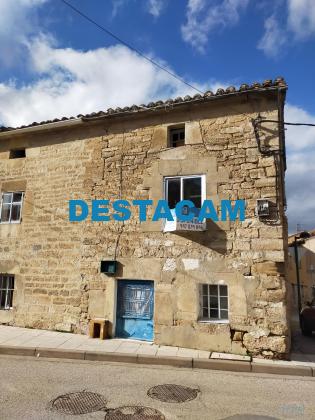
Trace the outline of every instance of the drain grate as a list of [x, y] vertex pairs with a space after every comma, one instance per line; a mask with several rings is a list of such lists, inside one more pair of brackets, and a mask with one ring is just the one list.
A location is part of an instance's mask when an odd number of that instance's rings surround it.
[[105, 420], [165, 420], [165, 416], [159, 411], [155, 409], [149, 407], [139, 406], [126, 406], [122, 407], [119, 407], [115, 409], [108, 411], [105, 417]]
[[51, 409], [60, 413], [76, 415], [85, 414], [98, 411], [104, 411], [106, 407], [107, 402], [104, 396], [93, 392], [81, 391], [82, 392], [77, 392], [65, 394], [58, 397], [51, 401], [50, 406]]
[[173, 384], [164, 384], [162, 385], [158, 385], [153, 387], [148, 390], [147, 395], [153, 399], [157, 399], [164, 402], [176, 403], [180, 403], [188, 401], [195, 399], [200, 391], [199, 389], [195, 389], [179, 385]]

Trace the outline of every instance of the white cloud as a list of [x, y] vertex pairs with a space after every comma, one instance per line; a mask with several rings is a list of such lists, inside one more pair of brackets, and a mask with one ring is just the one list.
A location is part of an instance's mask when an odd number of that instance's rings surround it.
[[148, 0], [148, 10], [150, 14], [156, 18], [159, 17], [162, 11], [165, 6], [165, 0]]
[[295, 42], [305, 40], [315, 35], [315, 0], [286, 0], [287, 16], [286, 20], [283, 24], [278, 16], [280, 12], [283, 14], [284, 7], [276, 7], [279, 3], [275, 3], [276, 10], [273, 11], [273, 14], [266, 19], [264, 24], [265, 30], [264, 34], [257, 46], [260, 49], [264, 51], [267, 56], [274, 57], [280, 52], [282, 47], [287, 46]]
[[281, 48], [285, 45], [287, 40], [285, 32], [281, 27], [276, 17], [273, 15], [266, 19], [264, 24], [265, 32], [262, 38], [258, 44], [258, 48], [264, 51], [266, 55], [274, 57], [278, 55], [281, 51]]
[[0, 38], [1, 64], [4, 66], [12, 66], [17, 64], [17, 60], [23, 63], [25, 57], [24, 53], [25, 51], [24, 44], [28, 37], [40, 31], [39, 28], [37, 18], [37, 7], [45, 3], [48, 0], [0, 0]]
[[289, 12], [288, 21], [288, 26], [290, 30], [294, 32], [295, 36], [299, 39], [306, 38], [315, 34], [315, 0], [288, 0], [288, 14]]
[[[286, 182], [286, 188], [288, 207], [288, 218], [290, 231], [293, 232], [296, 228], [297, 224], [302, 224], [303, 229], [308, 229], [315, 228], [315, 197], [314, 193], [315, 177], [314, 165], [315, 159], [315, 127], [297, 126], [286, 126], [287, 165]], [[285, 109], [285, 121], [290, 122], [294, 122], [315, 123], [315, 115], [312, 115], [301, 108], [291, 105], [287, 105]]]
[[[52, 47], [47, 38], [43, 37], [28, 43], [29, 58], [36, 81], [21, 87], [11, 82], [0, 84], [0, 122], [5, 125], [14, 126], [57, 117], [87, 113], [112, 107], [131, 105], [172, 96], [197, 93], [191, 89], [128, 49], [122, 46], [116, 46], [83, 52], [69, 48], [68, 49]], [[206, 86], [197, 85], [202, 91]]]
[[249, 0], [225, 0], [217, 2], [210, 0], [189, 0], [188, 2], [186, 15], [187, 21], [181, 28], [183, 39], [190, 44], [200, 52], [204, 52], [210, 32], [217, 28], [235, 25], [239, 20], [240, 13], [247, 7]]

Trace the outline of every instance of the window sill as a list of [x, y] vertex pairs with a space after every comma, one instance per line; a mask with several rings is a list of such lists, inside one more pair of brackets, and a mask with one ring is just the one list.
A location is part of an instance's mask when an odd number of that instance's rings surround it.
[[214, 319], [215, 320], [207, 319], [201, 319], [197, 321], [199, 322], [198, 323], [216, 324], [229, 324], [229, 320], [228, 319], [224, 320], [226, 319], [219, 320], [221, 319], [218, 320]]
[[13, 225], [20, 224], [21, 224], [21, 221], [17, 221], [15, 222], [0, 222], [0, 225], [10, 225], [15, 224]]

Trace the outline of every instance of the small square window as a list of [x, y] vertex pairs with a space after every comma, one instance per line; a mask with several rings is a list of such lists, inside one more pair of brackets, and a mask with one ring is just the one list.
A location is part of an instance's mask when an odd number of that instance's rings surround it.
[[24, 148], [22, 149], [16, 149], [10, 150], [10, 154], [9, 158], [11, 159], [24, 158], [26, 157], [25, 149]]
[[169, 147], [177, 147], [184, 146], [185, 144], [185, 126], [181, 126], [183, 127], [170, 128], [169, 131]]
[[201, 300], [202, 307], [202, 318], [205, 320], [212, 320], [217, 321], [224, 320], [228, 320], [228, 287], [225, 285], [213, 285], [203, 284], [201, 288], [202, 296], [202, 302]]
[[13, 304], [14, 281], [14, 276], [12, 275], [4, 274], [0, 274], [0, 310], [8, 310], [12, 308]]

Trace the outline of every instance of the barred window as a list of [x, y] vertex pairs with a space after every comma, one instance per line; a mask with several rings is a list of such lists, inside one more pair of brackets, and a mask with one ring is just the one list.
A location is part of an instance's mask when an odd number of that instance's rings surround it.
[[210, 320], [228, 320], [228, 287], [225, 285], [216, 285], [202, 284], [202, 318]]
[[23, 202], [24, 192], [3, 192], [2, 195], [0, 211], [0, 223], [18, 223], [21, 221], [22, 207]]
[[5, 274], [0, 274], [0, 310], [7, 310], [12, 308], [13, 304], [14, 281], [14, 277], [13, 275]]

